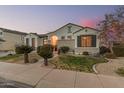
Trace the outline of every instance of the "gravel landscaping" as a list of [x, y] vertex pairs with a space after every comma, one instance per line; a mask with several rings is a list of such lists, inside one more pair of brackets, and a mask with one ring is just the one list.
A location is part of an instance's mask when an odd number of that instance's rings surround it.
[[54, 58], [50, 61], [51, 65], [55, 66], [53, 67], [57, 69], [62, 69], [71, 70], [83, 72], [94, 72], [92, 68], [94, 64], [101, 63], [103, 63], [107, 61], [103, 58], [98, 58], [86, 56], [79, 56], [65, 55], [59, 55], [58, 57]]

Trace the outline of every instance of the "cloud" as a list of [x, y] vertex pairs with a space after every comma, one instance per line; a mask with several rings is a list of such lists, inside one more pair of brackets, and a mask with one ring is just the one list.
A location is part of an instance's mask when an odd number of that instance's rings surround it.
[[80, 24], [84, 27], [96, 27], [98, 23], [99, 20], [96, 18], [94, 19], [85, 19], [81, 20]]
[[92, 20], [86, 19], [81, 21], [81, 25], [85, 27], [87, 26], [88, 27], [93, 27], [97, 24]]

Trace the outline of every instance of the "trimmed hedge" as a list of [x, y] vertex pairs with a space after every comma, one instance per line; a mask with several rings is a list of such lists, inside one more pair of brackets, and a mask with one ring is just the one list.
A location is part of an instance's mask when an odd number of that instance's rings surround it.
[[118, 57], [124, 57], [124, 46], [114, 46], [113, 48], [114, 54]]
[[110, 49], [104, 46], [101, 46], [100, 49], [100, 54], [102, 55], [106, 53], [110, 53]]
[[112, 59], [116, 59], [116, 55], [111, 53], [106, 53], [104, 56], [107, 58]]
[[83, 55], [89, 55], [89, 52], [85, 51], [84, 50]]
[[70, 49], [68, 46], [64, 46], [60, 47], [60, 52], [64, 53], [64, 54], [68, 52]]

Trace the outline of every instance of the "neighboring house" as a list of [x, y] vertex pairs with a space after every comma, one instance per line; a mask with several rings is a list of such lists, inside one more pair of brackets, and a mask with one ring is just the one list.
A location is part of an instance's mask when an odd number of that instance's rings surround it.
[[24, 38], [24, 44], [30, 46], [32, 46], [35, 50], [38, 46], [42, 46], [44, 43], [44, 41], [45, 35], [40, 35], [36, 33], [31, 33], [27, 34]]
[[54, 48], [56, 52], [60, 47], [64, 46], [68, 46], [70, 49], [70, 51], [75, 51], [76, 54], [82, 54], [84, 52], [88, 52], [92, 54], [94, 53], [98, 53], [99, 51], [100, 43], [100, 39], [99, 41], [98, 37], [99, 33], [101, 32], [93, 28], [87, 27], [83, 27], [75, 24], [69, 23], [65, 25], [54, 31], [43, 35], [43, 34], [40, 35], [36, 33], [25, 33], [11, 30], [0, 28], [0, 50], [15, 50], [15, 46], [18, 45], [27, 45], [31, 46], [35, 49], [39, 46], [41, 46], [45, 44], [51, 44], [55, 47]]
[[0, 28], [0, 38], [2, 41], [3, 42], [0, 41], [0, 51], [6, 51], [4, 50], [8, 51], [9, 50], [14, 51], [15, 50], [15, 46], [17, 45], [21, 45], [24, 44], [24, 38], [27, 33], [25, 33], [17, 31], [7, 29], [3, 28]]
[[15, 51], [16, 46], [22, 45], [26, 45], [31, 46], [35, 49], [39, 46], [41, 45], [41, 47], [44, 43], [45, 35], [39, 35], [35, 33], [26, 33], [13, 30], [2, 28], [0, 28], [0, 51]]
[[45, 34], [49, 37], [47, 39], [48, 43], [53, 44], [56, 49], [56, 50], [60, 48], [62, 46], [66, 46], [70, 47], [70, 48], [73, 52], [74, 50], [76, 54], [82, 54], [84, 52], [88, 52], [92, 54], [94, 53], [98, 53], [99, 51], [100, 43], [100, 39], [99, 41], [98, 36], [100, 33], [101, 32], [93, 28], [87, 27], [83, 27], [75, 24], [69, 23], [60, 28], [55, 31]]

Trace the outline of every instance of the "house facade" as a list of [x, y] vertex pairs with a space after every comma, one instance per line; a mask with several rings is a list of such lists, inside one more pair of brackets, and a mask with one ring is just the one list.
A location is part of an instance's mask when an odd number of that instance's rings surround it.
[[0, 51], [10, 51], [8, 50], [14, 51], [15, 49], [15, 47], [16, 45], [20, 45], [24, 44], [24, 37], [28, 34], [26, 33], [25, 33], [17, 31], [7, 29], [1, 28], [0, 29], [0, 39], [3, 41], [0, 41]]
[[41, 46], [45, 44], [50, 44], [54, 46], [54, 50], [57, 51], [60, 47], [64, 46], [68, 46], [70, 49], [70, 51], [74, 51], [76, 55], [77, 54], [82, 54], [84, 52], [88, 52], [92, 54], [94, 53], [98, 53], [99, 51], [100, 43], [100, 39], [99, 41], [98, 36], [100, 33], [101, 32], [93, 28], [87, 27], [83, 27], [75, 24], [69, 23], [52, 32], [47, 33], [43, 35], [44, 34], [30, 33], [26, 33], [15, 31], [4, 29], [0, 29], [0, 40], [1, 38], [0, 45], [0, 50], [15, 50], [15, 46], [18, 45], [26, 45], [31, 46], [35, 49], [37, 49], [38, 46]]
[[92, 54], [97, 53], [99, 52], [100, 42], [99, 38], [98, 37], [100, 33], [101, 32], [93, 28], [88, 27], [84, 27], [74, 24], [70, 23], [68, 24], [67, 24], [62, 27], [61, 27], [55, 31], [51, 32], [46, 34], [48, 38], [47, 39], [49, 44], [51, 44], [57, 48], [58, 49], [62, 46], [67, 46], [69, 47], [71, 51], [75, 51], [76, 54], [82, 54], [84, 52], [88, 52]]
[[38, 46], [40, 46], [44, 45], [44, 39], [46, 35], [40, 35], [36, 33], [31, 33], [27, 34], [24, 38], [24, 44], [32, 47], [35, 49], [37, 49]]

